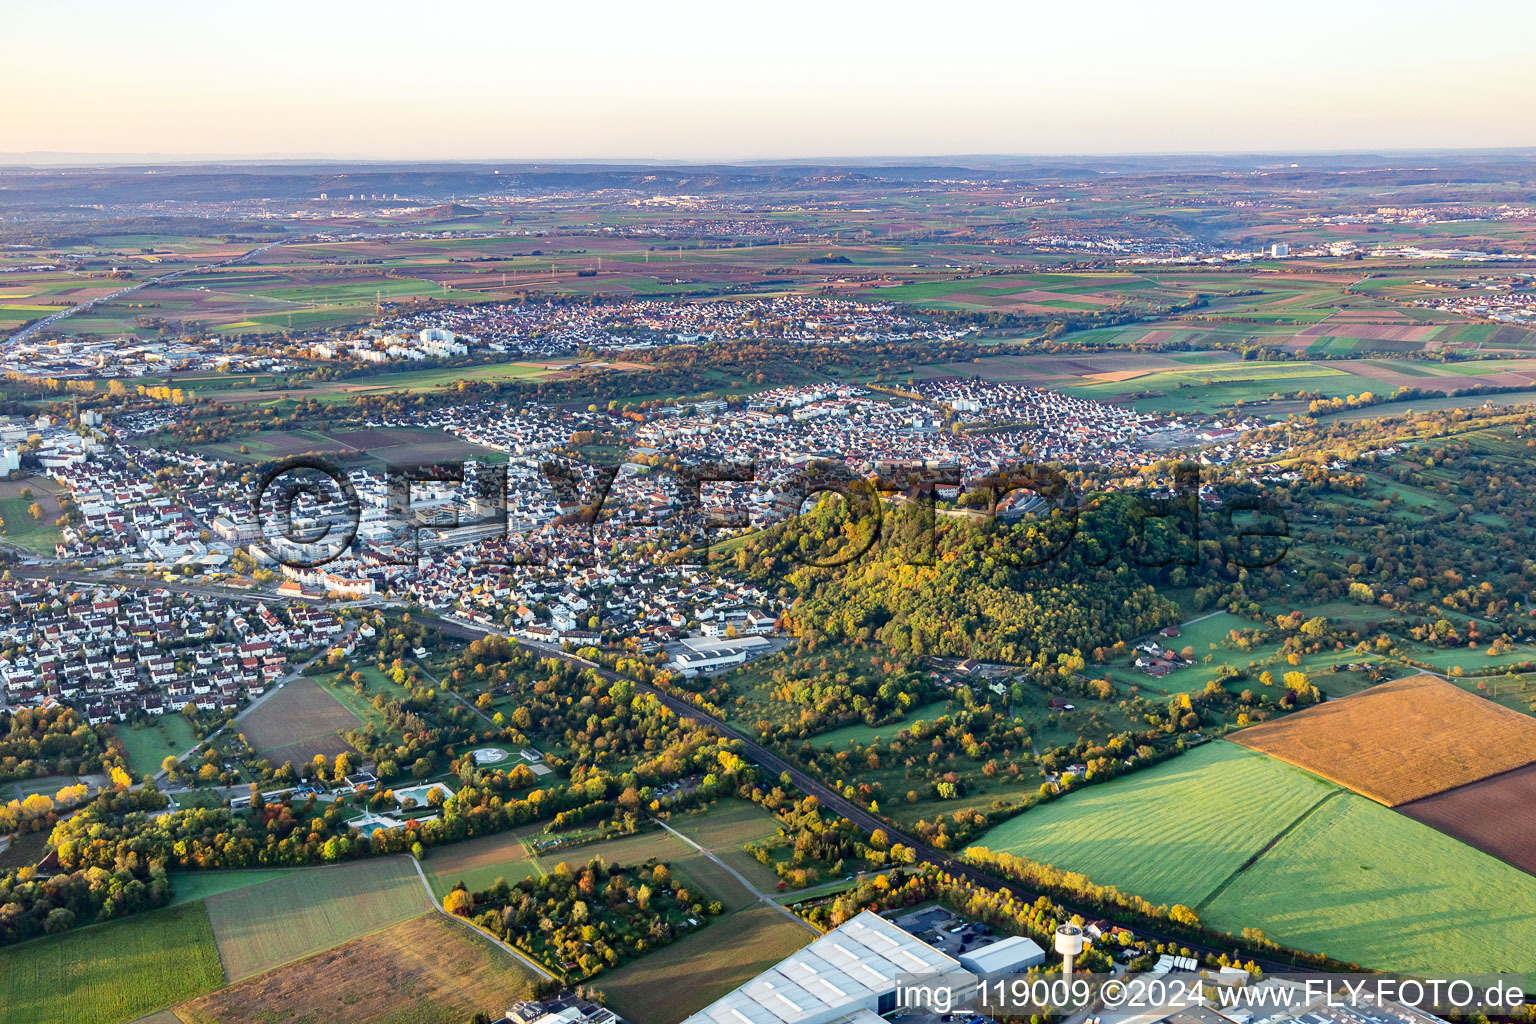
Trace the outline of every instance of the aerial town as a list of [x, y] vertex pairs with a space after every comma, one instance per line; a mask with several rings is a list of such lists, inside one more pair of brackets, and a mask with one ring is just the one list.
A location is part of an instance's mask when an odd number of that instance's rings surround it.
[[0, 1024], [1536, 1024], [1536, 547], [1536, 139], [1530, 136], [1529, 7], [1497, 1], [1474, 12], [1369, 3], [1273, 14], [1112, 4], [1092, 11], [960, 4], [906, 19], [790, 0], [776, 9], [470, 7], [167, 12], [156, 6], [16, 11], [0, 177]]

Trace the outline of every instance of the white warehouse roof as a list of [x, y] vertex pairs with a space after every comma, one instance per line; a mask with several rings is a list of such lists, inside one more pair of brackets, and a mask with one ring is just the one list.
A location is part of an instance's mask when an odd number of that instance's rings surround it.
[[825, 1024], [851, 1017], [865, 1019], [875, 1011], [880, 997], [895, 992], [897, 975], [961, 970], [958, 962], [876, 914], [866, 910], [762, 974], [686, 1019], [683, 1024]]
[[1021, 936], [1010, 936], [963, 954], [960, 958], [962, 964], [967, 968], [978, 973], [1007, 973], [1043, 964], [1045, 960], [1045, 952], [1039, 945], [1029, 938]]

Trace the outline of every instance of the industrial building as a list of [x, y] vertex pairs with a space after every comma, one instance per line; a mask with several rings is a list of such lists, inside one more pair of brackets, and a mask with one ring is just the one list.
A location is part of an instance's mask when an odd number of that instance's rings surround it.
[[959, 962], [967, 969], [977, 974], [998, 973], [1020, 973], [1044, 964], [1046, 957], [1045, 951], [1030, 938], [1019, 936], [1010, 936], [960, 955]]
[[690, 678], [700, 673], [742, 665], [754, 655], [767, 652], [771, 647], [770, 641], [760, 636], [744, 636], [725, 640], [690, 639], [682, 641], [682, 647], [673, 654], [668, 663], [670, 669]]
[[876, 914], [866, 910], [767, 971], [686, 1019], [685, 1024], [882, 1024], [880, 1015], [896, 1010], [897, 975], [964, 973], [960, 963]]

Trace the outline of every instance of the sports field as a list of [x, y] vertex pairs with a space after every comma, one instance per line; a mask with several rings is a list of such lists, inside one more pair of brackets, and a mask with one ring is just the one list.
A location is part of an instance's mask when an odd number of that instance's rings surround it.
[[460, 1024], [481, 1010], [494, 1016], [527, 994], [531, 973], [509, 955], [461, 925], [434, 913], [420, 916], [178, 1006], [179, 1019], [187, 1024], [265, 1024], [278, 1020], [299, 1024], [373, 1024], [384, 1022], [420, 1024]]
[[1373, 968], [1419, 972], [1528, 972], [1536, 944], [1536, 878], [1392, 810], [1349, 793], [1323, 806], [1243, 873], [1202, 913], [1209, 924], [1231, 932], [1257, 926], [1278, 942]]
[[1085, 874], [1096, 883], [1111, 885], [1154, 902], [1195, 906], [1269, 842], [1336, 790], [1331, 785], [1291, 766], [1225, 742], [1215, 742], [1143, 771], [1086, 789], [1014, 817], [983, 834], [974, 845]]
[[1390, 807], [1453, 789], [1536, 761], [1536, 720], [1473, 694], [1434, 676], [1416, 675], [1370, 688], [1234, 734], [1235, 741], [1306, 769]]
[[328, 867], [293, 871], [290, 876], [209, 897], [206, 905], [227, 980], [236, 981], [351, 940], [433, 909], [414, 867], [407, 857], [393, 857]]
[[208, 915], [199, 903], [131, 916], [122, 920], [79, 929], [0, 950], [0, 1024], [35, 1024], [66, 1021], [72, 1024], [122, 1024], [217, 987], [224, 981]]

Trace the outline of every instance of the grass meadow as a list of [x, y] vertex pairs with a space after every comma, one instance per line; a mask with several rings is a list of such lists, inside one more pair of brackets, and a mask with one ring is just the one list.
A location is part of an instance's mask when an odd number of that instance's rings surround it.
[[1208, 923], [1229, 932], [1257, 926], [1282, 944], [1377, 968], [1419, 973], [1528, 971], [1536, 944], [1536, 878], [1397, 812], [1354, 794], [1345, 794], [1323, 806], [1246, 870], [1202, 913]]
[[1086, 874], [1090, 879], [1160, 903], [1195, 906], [1272, 839], [1335, 789], [1324, 781], [1272, 758], [1257, 756], [1231, 743], [1217, 741], [1136, 774], [1093, 786], [1010, 819], [983, 834], [975, 845]]
[[122, 1024], [218, 987], [224, 978], [208, 915], [199, 903], [142, 914], [101, 925], [78, 929], [0, 950], [0, 1024], [35, 1024], [68, 1021], [72, 1024]]

